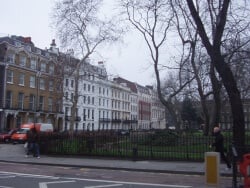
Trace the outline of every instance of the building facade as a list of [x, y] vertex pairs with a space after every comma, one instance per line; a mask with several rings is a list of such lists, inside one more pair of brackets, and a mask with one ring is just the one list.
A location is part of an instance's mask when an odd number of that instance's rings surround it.
[[73, 50], [71, 50], [66, 53], [60, 53], [53, 39], [50, 48], [44, 50], [37, 47], [32, 42], [30, 37], [12, 36], [0, 38], [0, 130], [6, 130], [19, 127], [22, 123], [35, 122], [52, 123], [55, 129], [59, 131], [67, 131], [71, 129], [73, 124], [73, 130], [80, 131], [131, 129], [130, 130], [157, 128], [164, 128], [163, 124], [162, 109], [158, 103], [152, 89], [137, 84], [119, 77], [109, 81], [107, 72], [103, 62], [98, 62], [98, 65], [93, 65], [88, 61], [84, 62], [74, 57]]
[[1, 95], [0, 119], [1, 125], [0, 129], [9, 129], [19, 127], [22, 123], [29, 122], [39, 122], [52, 123], [55, 127], [55, 129], [59, 129], [63, 121], [62, 104], [62, 97], [60, 81], [60, 71], [56, 72], [59, 65], [57, 59], [57, 55], [51, 49], [47, 50], [42, 50], [36, 47], [32, 42], [30, 37], [22, 37], [12, 36], [10, 37], [6, 37], [0, 38], [1, 53], [0, 57], [1, 75], [1, 86], [2, 90]]

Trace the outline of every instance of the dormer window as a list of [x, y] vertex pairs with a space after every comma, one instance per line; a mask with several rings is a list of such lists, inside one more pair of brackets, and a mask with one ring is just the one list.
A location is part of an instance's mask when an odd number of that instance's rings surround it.
[[36, 51], [40, 56], [41, 54], [41, 50], [40, 49], [36, 49]]
[[17, 41], [15, 41], [15, 46], [17, 47], [21, 47], [21, 43]]
[[19, 59], [19, 65], [24, 67], [25, 65], [26, 67], [26, 57], [21, 55]]
[[26, 47], [25, 45], [26, 50], [30, 52], [31, 52], [31, 46], [27, 45]]
[[10, 53], [8, 54], [7, 55], [7, 62], [13, 64], [15, 63], [15, 54], [14, 53]]

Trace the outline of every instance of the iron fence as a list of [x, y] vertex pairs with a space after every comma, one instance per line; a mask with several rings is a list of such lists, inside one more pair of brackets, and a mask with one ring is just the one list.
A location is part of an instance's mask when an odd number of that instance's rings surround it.
[[[171, 160], [194, 161], [204, 161], [204, 152], [213, 151], [213, 149], [208, 146], [214, 142], [214, 136], [205, 136], [201, 134], [194, 134], [184, 133], [180, 134], [170, 131], [159, 131], [137, 132], [131, 132], [128, 134], [123, 135], [118, 132], [110, 131], [100, 131], [96, 132], [87, 132], [72, 134], [64, 133], [40, 134], [40, 149], [42, 154], [57, 155], [96, 156], [102, 157], [123, 158], [138, 160]], [[231, 146], [232, 138], [231, 134], [225, 134], [224, 139], [225, 149], [229, 151]]]

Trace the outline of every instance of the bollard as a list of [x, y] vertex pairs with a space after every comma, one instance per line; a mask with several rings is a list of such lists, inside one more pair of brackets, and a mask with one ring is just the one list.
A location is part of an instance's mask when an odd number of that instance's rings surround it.
[[218, 152], [206, 152], [205, 155], [205, 180], [207, 185], [216, 186], [220, 185], [219, 184], [220, 175], [219, 171], [220, 161], [220, 156]]

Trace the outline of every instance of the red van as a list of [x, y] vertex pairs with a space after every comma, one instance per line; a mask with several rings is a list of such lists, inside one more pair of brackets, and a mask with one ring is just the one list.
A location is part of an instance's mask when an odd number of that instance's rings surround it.
[[53, 126], [52, 124], [44, 123], [26, 123], [21, 125], [20, 129], [16, 130], [18, 131], [12, 135], [11, 138], [12, 143], [25, 143], [27, 140], [27, 132], [32, 129], [35, 128], [37, 132], [53, 132]]

